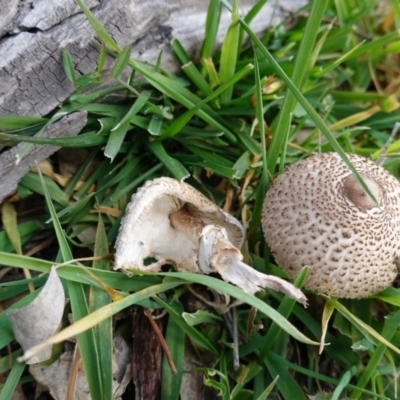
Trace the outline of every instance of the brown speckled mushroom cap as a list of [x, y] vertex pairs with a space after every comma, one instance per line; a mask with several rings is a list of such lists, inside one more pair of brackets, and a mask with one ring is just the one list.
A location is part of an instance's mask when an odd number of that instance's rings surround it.
[[311, 267], [304, 287], [333, 297], [352, 298], [360, 298], [369, 296], [379, 292], [390, 286], [398, 273], [397, 265], [400, 259], [400, 183], [384, 169], [367, 159], [351, 154], [347, 156], [360, 174], [381, 207], [377, 207], [341, 159], [336, 153], [323, 153], [298, 162], [291, 166], [273, 182], [267, 194], [264, 203], [262, 222], [265, 238], [278, 265], [285, 270], [291, 278], [295, 278], [303, 266]]

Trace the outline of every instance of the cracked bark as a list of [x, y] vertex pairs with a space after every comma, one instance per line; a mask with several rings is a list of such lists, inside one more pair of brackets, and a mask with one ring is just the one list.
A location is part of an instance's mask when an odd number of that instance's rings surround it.
[[[0, 170], [2, 175], [0, 181], [0, 203], [8, 196], [15, 192], [18, 183], [27, 172], [33, 167], [48, 157], [60, 148], [59, 146], [41, 145], [33, 145], [27, 155], [17, 164], [17, 155], [24, 147], [26, 143], [21, 143], [0, 154]], [[78, 134], [86, 124], [87, 120], [87, 111], [82, 111], [64, 116], [58, 121], [47, 126], [43, 133], [42, 137], [65, 137], [74, 136]]]
[[[135, 399], [140, 400], [155, 400], [160, 399], [161, 381], [162, 348], [155, 332], [148, 319], [145, 315], [142, 308], [135, 307], [133, 317], [132, 363], [132, 377], [135, 388]], [[156, 320], [155, 321], [162, 332], [165, 328], [167, 319], [165, 316]]]
[[[93, 44], [95, 34], [74, 0], [59, 2], [52, 0], [0, 0], [0, 51], [0, 114], [37, 115], [44, 116], [54, 109], [74, 91], [73, 85], [67, 80], [61, 65], [61, 50], [66, 49], [71, 53], [76, 70], [83, 74], [95, 70], [99, 51]], [[86, 3], [121, 48], [133, 43], [132, 57], [154, 62], [163, 49], [162, 67], [172, 72], [177, 70], [178, 66], [169, 47], [170, 40], [176, 36], [191, 54], [201, 47], [208, 2], [195, 0], [151, 0], [147, 1], [135, 0], [86, 0]], [[251, 24], [255, 32], [265, 31], [269, 24], [275, 25], [286, 14], [278, 7], [272, 18], [275, 5], [275, 1], [267, 2], [260, 14]], [[308, 0], [277, 0], [278, 4], [286, 9], [295, 10], [305, 4]], [[231, 18], [226, 11], [221, 20], [221, 27], [217, 42], [221, 42]], [[241, 0], [241, 8], [243, 14], [249, 10], [256, 0]], [[105, 66], [109, 70], [112, 64], [111, 58]]]

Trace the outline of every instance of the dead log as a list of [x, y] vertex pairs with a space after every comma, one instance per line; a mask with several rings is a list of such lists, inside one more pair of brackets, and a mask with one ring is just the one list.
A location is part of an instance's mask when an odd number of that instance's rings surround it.
[[[95, 70], [99, 52], [98, 47], [94, 45], [95, 33], [74, 0], [66, 0], [59, 2], [52, 0], [0, 0], [0, 101], [0, 114], [10, 114], [43, 116], [53, 110], [73, 92], [73, 86], [66, 77], [61, 65], [61, 51], [66, 48], [72, 55], [77, 73], [84, 74]], [[132, 57], [152, 62], [156, 60], [161, 50], [163, 50], [162, 66], [169, 71], [177, 71], [178, 65], [169, 47], [172, 38], [178, 38], [189, 52], [193, 52], [200, 47], [204, 33], [204, 28], [208, 2], [195, 0], [153, 0], [149, 1], [133, 0], [86, 0], [86, 3], [121, 48], [133, 44]], [[307, 2], [306, 0], [277, 0], [266, 4], [251, 25], [254, 31], [260, 33], [270, 25], [274, 25], [286, 15], [288, 10], [296, 10]], [[218, 39], [220, 44], [230, 21], [230, 16], [228, 12], [223, 13]], [[241, 0], [241, 9], [243, 15], [255, 4], [257, 0]]]
[[[0, 203], [7, 197], [15, 192], [18, 183], [29, 170], [58, 150], [61, 147], [49, 145], [37, 145], [29, 146], [29, 151], [20, 161], [17, 158], [20, 152], [27, 144], [21, 143], [0, 154], [0, 169], [1, 173], [0, 184]], [[80, 111], [64, 116], [59, 120], [47, 126], [43, 132], [42, 137], [54, 138], [57, 137], [69, 137], [78, 135], [87, 122], [87, 111]]]

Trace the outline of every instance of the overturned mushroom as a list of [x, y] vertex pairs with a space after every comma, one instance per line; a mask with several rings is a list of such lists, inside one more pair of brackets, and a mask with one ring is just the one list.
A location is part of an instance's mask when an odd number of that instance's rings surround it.
[[[225, 212], [188, 184], [182, 183], [170, 178], [162, 177], [146, 183], [133, 197], [124, 217], [117, 240], [114, 269], [132, 269], [158, 272], [164, 264], [171, 264], [179, 271], [205, 273], [218, 272], [225, 281], [233, 283], [249, 293], [254, 293], [266, 287], [282, 292], [306, 305], [306, 298], [301, 291], [285, 280], [260, 273], [242, 262], [242, 256], [239, 250], [243, 242], [244, 232], [242, 225], [236, 219]], [[145, 260], [152, 258], [157, 261], [145, 266]]]
[[361, 176], [380, 206], [378, 207], [338, 155], [334, 153], [326, 153], [313, 156], [296, 163], [289, 168], [274, 181], [265, 198], [262, 221], [264, 233], [276, 262], [286, 271], [291, 278], [295, 278], [304, 265], [311, 267], [304, 287], [335, 297], [350, 298], [360, 298], [369, 296], [379, 292], [390, 286], [398, 273], [397, 265], [400, 260], [400, 183], [383, 168], [364, 158], [349, 153], [349, 159]]

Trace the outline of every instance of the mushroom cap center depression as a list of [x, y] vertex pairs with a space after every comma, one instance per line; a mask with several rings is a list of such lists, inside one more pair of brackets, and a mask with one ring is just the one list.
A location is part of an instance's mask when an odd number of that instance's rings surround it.
[[[376, 207], [376, 205], [373, 200], [364, 189], [359, 182], [355, 176], [352, 174], [343, 179], [343, 194], [357, 207], [362, 210], [367, 210]], [[375, 180], [371, 179], [366, 176], [360, 175], [368, 187], [371, 193], [378, 202], [381, 193], [379, 184]]]
[[265, 236], [276, 262], [287, 272], [290, 277], [295, 278], [303, 266], [310, 266], [310, 270], [305, 286], [310, 289], [324, 293], [331, 296], [353, 298], [365, 297], [381, 291], [391, 284], [397, 275], [396, 261], [400, 254], [400, 183], [386, 171], [369, 160], [353, 155], [348, 155], [351, 161], [378, 202], [378, 208], [336, 153], [323, 153], [294, 164], [275, 180], [268, 192], [264, 203], [263, 218], [263, 227]]

